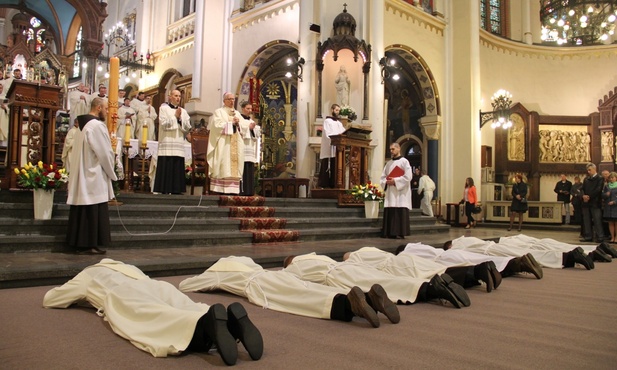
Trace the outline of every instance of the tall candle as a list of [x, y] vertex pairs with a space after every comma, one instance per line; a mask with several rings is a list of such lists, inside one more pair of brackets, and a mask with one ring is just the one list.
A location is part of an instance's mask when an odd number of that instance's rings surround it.
[[114, 56], [110, 58], [110, 68], [108, 90], [109, 91], [108, 98], [108, 117], [107, 124], [110, 134], [117, 129], [117, 122], [118, 121], [114, 122], [114, 117], [117, 117], [118, 105], [118, 100], [119, 80], [120, 76], [119, 69], [119, 58]]
[[125, 125], [124, 144], [126, 145], [130, 145], [131, 133], [131, 121], [130, 119], [126, 119], [125, 121]]
[[144, 123], [142, 129], [142, 139], [141, 137], [142, 146], [146, 146], [147, 144], [148, 132], [148, 128], [147, 124]]

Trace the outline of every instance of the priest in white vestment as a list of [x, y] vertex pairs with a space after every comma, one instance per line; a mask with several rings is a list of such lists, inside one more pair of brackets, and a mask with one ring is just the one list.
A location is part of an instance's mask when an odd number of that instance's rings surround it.
[[68, 102], [69, 106], [70, 122], [75, 122], [75, 120], [78, 116], [86, 114], [90, 111], [90, 106], [92, 98], [89, 92], [87, 87], [82, 83], [80, 83], [77, 88], [77, 90], [70, 91], [68, 94]]
[[179, 105], [181, 101], [181, 94], [179, 90], [172, 90], [168, 97], [168, 102], [161, 104], [159, 111], [160, 115], [159, 119], [158, 156], [156, 166], [156, 173], [154, 181], [153, 192], [167, 194], [180, 194], [186, 191], [185, 170], [185, 138], [191, 128], [190, 117], [187, 111]]
[[252, 105], [249, 101], [244, 101], [240, 104], [242, 113], [241, 114], [243, 119], [240, 122], [240, 128], [244, 143], [244, 164], [241, 188], [242, 188], [241, 195], [250, 196], [255, 195], [255, 166], [259, 165], [260, 155], [261, 129], [252, 118]]
[[77, 118], [73, 124], [73, 125], [66, 134], [63, 146], [62, 154], [62, 158], [63, 166], [67, 173], [71, 172], [70, 171], [70, 156], [72, 151], [75, 134], [79, 131], [79, 126]]
[[[243, 343], [254, 360], [259, 359], [263, 351], [263, 341], [260, 333], [250, 321], [238, 326], [238, 320], [246, 316], [246, 310], [238, 303], [233, 303], [227, 309], [221, 304], [209, 305], [195, 302], [172, 285], [166, 282], [151, 279], [135, 266], [106, 258], [98, 263], [86, 268], [68, 282], [47, 292], [43, 300], [43, 306], [47, 308], [67, 308], [73, 304], [86, 303], [95, 308], [98, 315], [108, 322], [115, 333], [129, 341], [138, 348], [149, 353], [155, 357], [166, 357], [170, 355], [177, 355], [185, 351], [209, 351], [214, 345], [227, 365], [234, 365], [237, 359], [237, 334], [241, 334]], [[240, 329], [237, 333], [227, 328], [235, 325]]]
[[399, 143], [392, 143], [390, 146], [391, 159], [386, 164], [383, 170], [380, 180], [380, 184], [385, 193], [383, 218], [382, 237], [387, 238], [403, 238], [410, 234], [409, 213], [412, 207], [411, 200], [411, 188], [410, 183], [412, 179], [412, 169], [407, 159], [401, 155], [401, 149]]
[[7, 146], [8, 144], [9, 132], [8, 134], [9, 128], [9, 108], [8, 101], [6, 98], [6, 91], [8, 88], [5, 89], [4, 85], [0, 83], [0, 146]]
[[156, 138], [156, 129], [154, 123], [158, 116], [155, 108], [151, 104], [151, 97], [145, 97], [145, 104], [137, 113], [137, 118], [134, 137], [141, 142], [143, 134], [142, 133], [144, 125], [147, 127], [147, 136], [146, 140], [150, 141], [154, 141]]
[[[308, 317], [346, 321], [351, 321], [354, 316], [366, 317], [370, 322], [377, 314], [369, 310], [363, 294], [359, 297], [361, 302], [352, 303], [357, 297], [354, 291], [344, 288], [332, 287], [301, 280], [296, 276], [284, 270], [271, 271], [265, 270], [248, 257], [242, 257], [230, 256], [219, 260], [200, 275], [189, 278], [181, 282], [179, 287], [182, 292], [201, 292], [221, 290], [246, 298], [252, 303], [266, 309]], [[391, 318], [396, 322], [400, 319], [397, 307], [388, 300], [386, 295], [380, 296], [382, 289], [372, 288], [373, 294], [371, 304], [373, 311], [386, 311], [395, 317]], [[386, 308], [381, 307], [375, 303], [381, 300], [386, 304]], [[361, 308], [355, 313], [355, 308]]]
[[124, 141], [126, 134], [126, 124], [130, 125], [129, 129], [130, 131], [130, 139], [135, 138], [136, 116], [134, 109], [130, 107], [130, 99], [125, 98], [122, 105], [118, 109], [117, 113], [118, 117], [117, 125], [116, 136], [119, 141]]
[[107, 101], [96, 97], [92, 102], [89, 114], [78, 116], [79, 131], [75, 132], [71, 155], [69, 156], [70, 168], [68, 186], [67, 204], [70, 205], [67, 235], [67, 245], [79, 253], [98, 254], [103, 254], [107, 251], [98, 248], [110, 245], [111, 237], [108, 208], [108, 202], [115, 197], [112, 184], [117, 178], [114, 168], [115, 155], [112, 149], [107, 127], [104, 122], [107, 115]]
[[214, 114], [208, 125], [208, 130], [210, 131], [208, 148], [207, 153], [207, 161], [209, 166], [210, 188], [212, 192], [223, 194], [240, 194], [240, 183], [242, 179], [244, 166], [244, 141], [241, 134], [240, 128], [240, 124], [242, 117], [238, 111], [234, 109], [235, 94], [229, 93], [224, 93], [223, 97], [224, 106], [215, 110]]
[[334, 103], [331, 107], [331, 111], [329, 116], [327, 116], [323, 123], [322, 129], [320, 151], [320, 170], [318, 180], [318, 187], [323, 188], [334, 188], [336, 179], [335, 169], [336, 151], [336, 146], [333, 146], [331, 142], [331, 137], [344, 133], [346, 130], [341, 121], [339, 121], [340, 106]]

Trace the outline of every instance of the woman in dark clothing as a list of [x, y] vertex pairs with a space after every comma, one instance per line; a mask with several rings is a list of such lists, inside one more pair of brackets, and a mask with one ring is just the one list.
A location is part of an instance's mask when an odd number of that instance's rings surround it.
[[512, 188], [512, 198], [510, 217], [510, 224], [508, 230], [509, 232], [511, 230], [513, 225], [514, 219], [516, 214], [518, 214], [518, 220], [519, 222], [518, 231], [521, 231], [523, 219], [523, 214], [527, 212], [528, 208], [527, 199], [527, 191], [528, 193], [527, 185], [523, 181], [522, 175], [518, 174], [515, 177], [515, 183]]

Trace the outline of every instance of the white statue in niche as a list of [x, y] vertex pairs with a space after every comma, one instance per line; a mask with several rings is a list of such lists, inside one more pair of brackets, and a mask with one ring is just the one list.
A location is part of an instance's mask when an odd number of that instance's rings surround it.
[[602, 161], [605, 162], [611, 162], [613, 158], [613, 136], [612, 132], [608, 131], [604, 131], [606, 132], [602, 132], [601, 142], [602, 146]]
[[338, 73], [335, 79], [335, 86], [337, 93], [337, 102], [342, 106], [349, 105], [350, 81], [348, 76], [344, 65], [341, 65]]

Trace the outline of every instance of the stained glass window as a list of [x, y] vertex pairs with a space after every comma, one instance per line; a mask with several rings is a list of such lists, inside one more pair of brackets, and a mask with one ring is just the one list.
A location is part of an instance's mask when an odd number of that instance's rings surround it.
[[27, 42], [29, 45], [32, 41], [35, 46], [35, 52], [39, 53], [44, 45], [44, 41], [43, 36], [46, 28], [41, 28], [42, 23], [37, 17], [32, 17], [30, 20], [30, 25], [33, 27], [28, 29], [25, 33], [27, 37]]
[[81, 68], [81, 54], [82, 32], [82, 27], [80, 27], [76, 38], [75, 49], [75, 57], [72, 74], [72, 77], [78, 77], [80, 76]]
[[506, 32], [504, 18], [505, 20], [505, 1], [499, 0], [480, 0], [480, 19], [481, 27], [487, 31], [502, 36], [506, 36]]

